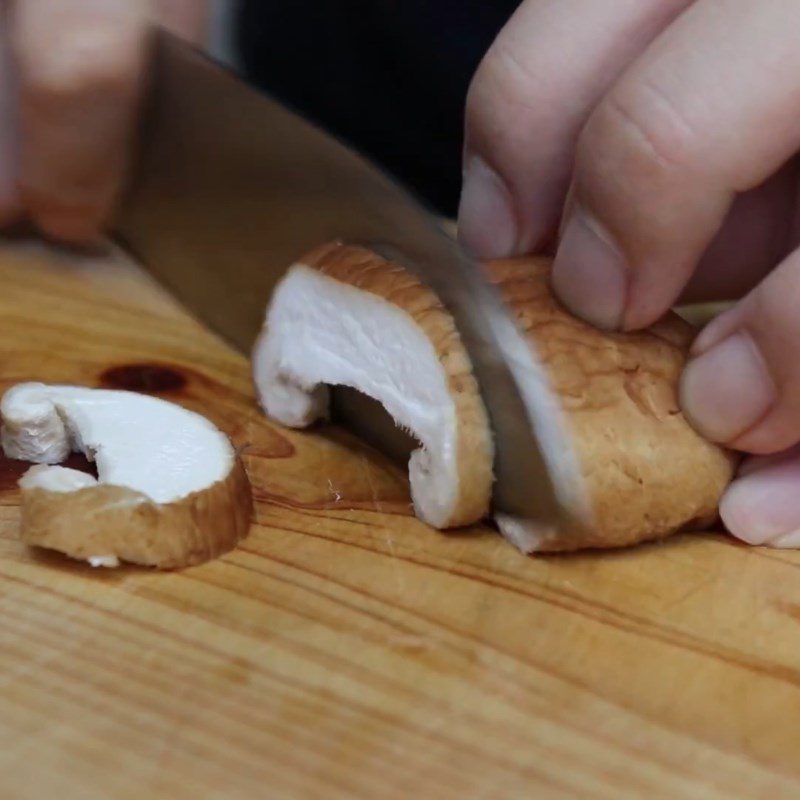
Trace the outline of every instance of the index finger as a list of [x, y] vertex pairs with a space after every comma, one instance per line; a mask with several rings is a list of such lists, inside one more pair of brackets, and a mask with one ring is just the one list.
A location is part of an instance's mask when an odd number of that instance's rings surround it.
[[121, 188], [133, 132], [135, 114], [143, 82], [147, 48], [148, 21], [142, 4], [136, 0], [62, 0], [55, 4], [47, 0], [29, 0], [17, 4], [12, 24], [12, 45], [18, 72], [20, 142], [19, 188], [25, 209], [44, 232], [62, 240], [81, 242], [98, 237]]

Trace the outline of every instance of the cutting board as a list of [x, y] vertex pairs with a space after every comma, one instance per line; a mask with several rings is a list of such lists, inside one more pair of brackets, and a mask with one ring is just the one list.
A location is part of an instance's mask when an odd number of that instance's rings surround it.
[[404, 472], [333, 425], [295, 433], [267, 423], [254, 403], [246, 361], [189, 318], [130, 262], [119, 256], [85, 257], [57, 253], [33, 243], [4, 243], [0, 249], [0, 390], [25, 379], [149, 391], [207, 414], [242, 447], [257, 501], [256, 522], [242, 547], [211, 564], [167, 574], [136, 568], [100, 571], [18, 542], [20, 464], [0, 461], [0, 795], [5, 800], [119, 798], [437, 798], [797, 798], [800, 794], [800, 554], [742, 547], [722, 534], [689, 535], [621, 552], [524, 558], [486, 526], [440, 535], [412, 518]]

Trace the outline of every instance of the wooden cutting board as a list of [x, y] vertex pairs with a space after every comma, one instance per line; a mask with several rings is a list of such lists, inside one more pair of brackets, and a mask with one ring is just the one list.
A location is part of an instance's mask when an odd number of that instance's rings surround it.
[[180, 572], [162, 573], [133, 568], [106, 572], [23, 547], [18, 541], [18, 464], [0, 460], [0, 796], [5, 799], [234, 798], [772, 798], [800, 796], [800, 554], [743, 547], [720, 535], [685, 536], [624, 552], [524, 559], [487, 527], [441, 535], [412, 519], [403, 472], [332, 426], [305, 433], [284, 431], [264, 421], [253, 400], [246, 363], [185, 315], [139, 271], [120, 258], [85, 260], [22, 244], [0, 248], [0, 391], [23, 379], [150, 390], [208, 415], [244, 448], [257, 499], [257, 523], [242, 547], [216, 562]]

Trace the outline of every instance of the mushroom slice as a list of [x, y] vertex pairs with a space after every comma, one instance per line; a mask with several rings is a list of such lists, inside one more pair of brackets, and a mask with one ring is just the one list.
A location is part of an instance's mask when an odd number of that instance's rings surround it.
[[[54, 549], [97, 566], [116, 566], [119, 560], [168, 569], [200, 563], [232, 549], [247, 533], [252, 511], [251, 489], [242, 464], [227, 437], [204, 417], [164, 400], [130, 392], [27, 383], [10, 388], [0, 402], [3, 449], [8, 457], [38, 463], [22, 477], [22, 540], [29, 544]], [[98, 477], [56, 465], [72, 451], [81, 452], [96, 464]]]
[[269, 416], [288, 426], [302, 427], [328, 415], [328, 385], [350, 386], [380, 402], [399, 425], [413, 434], [422, 446], [411, 454], [409, 469], [412, 498], [417, 515], [436, 528], [467, 525], [488, 514], [492, 482], [493, 447], [486, 412], [466, 353], [452, 319], [435, 294], [405, 270], [365, 248], [334, 243], [319, 248], [291, 267], [273, 294], [263, 331], [253, 352], [254, 378], [262, 406]]

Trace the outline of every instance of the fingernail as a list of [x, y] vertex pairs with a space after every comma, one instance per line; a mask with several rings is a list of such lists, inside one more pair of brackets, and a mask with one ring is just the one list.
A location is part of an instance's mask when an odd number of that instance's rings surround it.
[[514, 253], [517, 241], [517, 227], [511, 194], [500, 176], [479, 156], [470, 156], [465, 164], [462, 192], [458, 212], [458, 237], [462, 244], [478, 258], [486, 259], [506, 257]]
[[762, 419], [776, 401], [776, 389], [762, 356], [751, 336], [741, 331], [730, 336], [689, 362], [684, 371], [681, 384], [681, 406], [690, 423], [705, 437], [716, 442], [731, 443]]
[[692, 356], [699, 356], [729, 336], [733, 330], [741, 324], [741, 308], [737, 307], [723, 312], [707, 324], [699, 333], [692, 344], [690, 352]]
[[622, 326], [627, 290], [627, 266], [624, 258], [610, 236], [580, 205], [576, 205], [569, 220], [565, 225], [554, 263], [552, 280], [554, 289], [561, 300], [574, 314], [603, 329], [614, 330]]
[[738, 479], [729, 487], [720, 504], [720, 515], [727, 529], [737, 538], [754, 545], [766, 544], [777, 547], [800, 547], [800, 497], [797, 488], [800, 483], [800, 462], [792, 460], [786, 463], [760, 470]]

